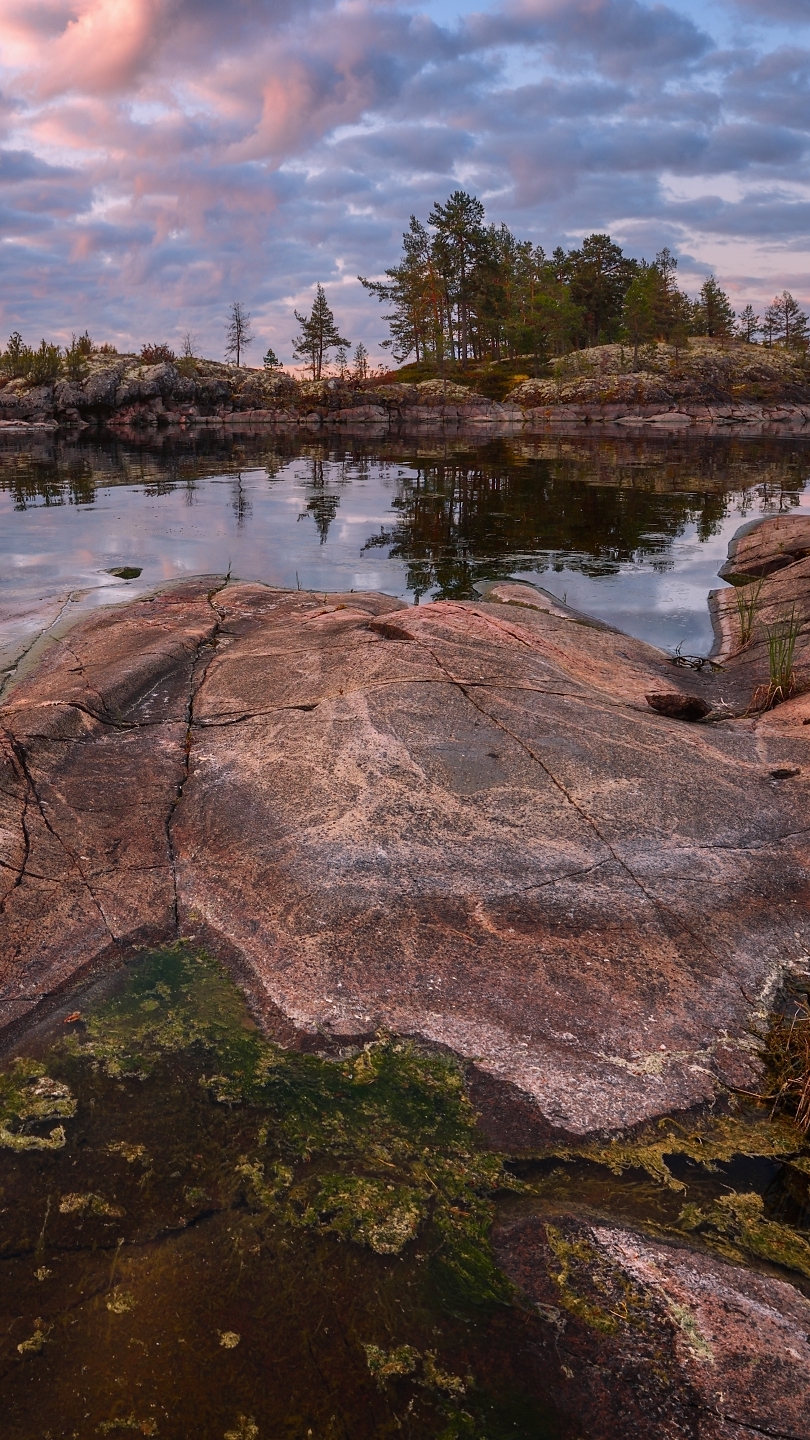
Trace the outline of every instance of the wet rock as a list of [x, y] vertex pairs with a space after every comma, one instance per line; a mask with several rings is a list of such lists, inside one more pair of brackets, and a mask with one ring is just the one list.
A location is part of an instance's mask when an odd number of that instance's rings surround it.
[[[257, 1013], [286, 1042], [326, 1047], [385, 1030], [421, 1036], [460, 1054], [500, 1091], [498, 1129], [531, 1139], [533, 1128], [579, 1135], [619, 1127], [712, 1098], [718, 1082], [753, 1083], [751, 1012], [808, 949], [807, 729], [764, 717], [693, 728], [649, 711], [646, 694], [699, 694], [712, 705], [731, 677], [685, 673], [652, 647], [549, 608], [532, 608], [533, 587], [505, 586], [499, 603], [435, 603], [411, 609], [381, 595], [319, 596], [208, 582], [178, 587], [78, 623], [10, 692], [1, 718], [6, 744], [2, 789], [5, 892], [1, 999], [11, 1020], [81, 968], [149, 939], [194, 935], [233, 963]], [[771, 780], [772, 768], [802, 769], [788, 784]]]
[[810, 1392], [810, 1301], [781, 1279], [752, 1272], [704, 1252], [651, 1239], [622, 1228], [585, 1223], [565, 1214], [552, 1223], [533, 1216], [502, 1225], [494, 1236], [497, 1259], [545, 1323], [546, 1343], [538, 1347], [538, 1367], [554, 1385], [558, 1407], [592, 1440], [682, 1440], [752, 1440], [762, 1434], [805, 1440]]
[[671, 693], [646, 694], [647, 704], [655, 711], [670, 718], [691, 722], [700, 720], [710, 713], [711, 705], [701, 696]]

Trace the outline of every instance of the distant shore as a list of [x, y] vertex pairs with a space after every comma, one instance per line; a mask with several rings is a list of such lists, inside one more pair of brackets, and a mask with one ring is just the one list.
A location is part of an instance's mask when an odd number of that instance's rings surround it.
[[450, 379], [438, 377], [414, 383], [388, 375], [359, 382], [335, 377], [306, 382], [277, 370], [261, 370], [198, 359], [147, 366], [135, 355], [93, 355], [81, 382], [62, 380], [36, 387], [15, 379], [0, 387], [0, 435], [33, 431], [110, 431], [120, 435], [169, 428], [357, 430], [367, 433], [460, 431], [527, 434], [582, 425], [705, 432], [717, 430], [772, 434], [810, 432], [810, 369], [801, 353], [740, 343], [721, 345], [695, 340], [679, 351], [664, 345], [645, 348], [634, 364], [631, 350], [615, 345], [575, 352], [554, 362], [540, 378], [516, 374], [510, 389], [498, 400], [476, 390], [476, 375]]

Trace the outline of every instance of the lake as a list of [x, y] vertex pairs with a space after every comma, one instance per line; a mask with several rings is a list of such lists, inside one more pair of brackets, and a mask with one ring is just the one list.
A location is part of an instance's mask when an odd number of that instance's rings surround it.
[[[0, 456], [0, 612], [13, 650], [68, 602], [81, 607], [127, 599], [134, 593], [189, 574], [222, 573], [284, 587], [323, 590], [377, 589], [412, 602], [473, 596], [476, 582], [512, 575], [539, 584], [567, 602], [664, 649], [704, 655], [713, 643], [706, 601], [735, 529], [753, 516], [809, 506], [810, 440], [591, 436], [587, 434], [546, 439], [377, 441], [289, 436], [168, 440], [139, 448], [113, 442], [6, 441]], [[123, 566], [141, 570], [137, 580], [118, 580], [107, 572]]]

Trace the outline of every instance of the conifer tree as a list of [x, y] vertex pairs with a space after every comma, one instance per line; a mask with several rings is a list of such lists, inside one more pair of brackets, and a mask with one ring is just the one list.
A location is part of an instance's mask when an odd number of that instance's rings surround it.
[[242, 351], [252, 342], [253, 338], [250, 328], [251, 317], [241, 302], [235, 301], [232, 305], [226, 329], [226, 341], [225, 352], [226, 356], [235, 356], [237, 369], [240, 365]]
[[327, 302], [322, 286], [318, 283], [310, 317], [306, 317], [295, 311], [295, 317], [301, 327], [300, 333], [293, 341], [295, 359], [304, 360], [311, 369], [313, 380], [320, 380], [327, 353], [331, 348], [348, 347], [350, 342], [340, 335], [335, 322], [334, 315]]
[[704, 281], [694, 308], [694, 322], [696, 333], [712, 338], [725, 339], [732, 335], [735, 316], [727, 295], [720, 287], [714, 276], [710, 275]]
[[749, 302], [739, 314], [737, 327], [739, 336], [748, 343], [753, 343], [755, 335], [761, 332], [760, 316], [755, 313], [753, 306]]
[[633, 346], [634, 356], [634, 367], [638, 367], [640, 346], [652, 340], [656, 334], [661, 291], [661, 276], [654, 266], [642, 262], [624, 297], [623, 316], [624, 334]]
[[808, 337], [808, 318], [790, 292], [784, 290], [781, 295], [776, 297], [765, 313], [765, 328], [769, 336], [776, 335], [786, 346], [796, 344]]

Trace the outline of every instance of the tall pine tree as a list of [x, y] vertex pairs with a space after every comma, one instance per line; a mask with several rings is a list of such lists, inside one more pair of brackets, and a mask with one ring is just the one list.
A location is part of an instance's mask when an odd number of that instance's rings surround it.
[[350, 342], [340, 335], [336, 325], [334, 315], [327, 302], [322, 286], [318, 284], [310, 316], [306, 317], [295, 311], [295, 317], [301, 327], [299, 335], [293, 339], [293, 352], [295, 360], [303, 360], [311, 368], [313, 380], [321, 380], [324, 362], [330, 349], [349, 346]]

